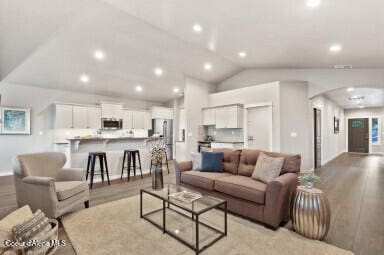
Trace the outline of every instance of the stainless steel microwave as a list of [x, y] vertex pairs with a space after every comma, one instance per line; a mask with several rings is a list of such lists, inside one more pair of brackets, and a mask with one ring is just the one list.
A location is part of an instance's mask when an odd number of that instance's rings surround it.
[[108, 118], [102, 118], [101, 121], [102, 126], [101, 124], [103, 130], [118, 130], [123, 128], [123, 123], [122, 119]]

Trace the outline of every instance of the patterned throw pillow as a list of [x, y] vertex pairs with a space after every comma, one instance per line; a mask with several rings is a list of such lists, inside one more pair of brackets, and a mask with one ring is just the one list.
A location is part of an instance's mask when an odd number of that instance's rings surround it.
[[192, 165], [193, 166], [192, 169], [198, 171], [202, 170], [201, 169], [201, 165], [202, 159], [201, 153], [197, 153], [193, 152], [191, 153]]
[[[47, 241], [42, 239], [48, 231], [52, 228], [49, 222], [49, 220], [41, 210], [37, 210], [32, 218], [28, 220], [21, 224], [14, 226], [12, 230], [13, 231], [14, 239], [19, 242], [25, 242], [30, 240], [34, 240]], [[30, 247], [25, 249], [25, 253], [31, 255], [35, 255], [46, 254], [50, 247], [48, 246], [44, 246], [42, 247]]]
[[282, 157], [270, 157], [265, 154], [261, 152], [258, 157], [254, 171], [252, 175], [252, 178], [259, 180], [265, 183], [269, 183], [270, 182], [274, 179], [279, 176], [284, 162], [284, 158]]

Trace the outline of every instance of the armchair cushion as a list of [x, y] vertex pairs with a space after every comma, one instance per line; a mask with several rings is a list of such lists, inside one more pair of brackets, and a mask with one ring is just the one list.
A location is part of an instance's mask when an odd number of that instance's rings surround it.
[[55, 184], [56, 193], [59, 201], [62, 201], [71, 197], [86, 190], [88, 190], [88, 185], [86, 182], [80, 181], [56, 181]]

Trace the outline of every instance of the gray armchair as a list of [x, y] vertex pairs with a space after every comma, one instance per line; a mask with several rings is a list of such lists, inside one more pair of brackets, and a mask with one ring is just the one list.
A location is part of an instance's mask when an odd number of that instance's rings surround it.
[[40, 209], [50, 218], [57, 218], [80, 204], [84, 203], [85, 207], [89, 208], [89, 190], [85, 175], [85, 169], [64, 169], [63, 167], [66, 161], [66, 157], [63, 153], [55, 152], [24, 154], [16, 157], [13, 168], [17, 200], [18, 206], [21, 207], [28, 204], [33, 211]]

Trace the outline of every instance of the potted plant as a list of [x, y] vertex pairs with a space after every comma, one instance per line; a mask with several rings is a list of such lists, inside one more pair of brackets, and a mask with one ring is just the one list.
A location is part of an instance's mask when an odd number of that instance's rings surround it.
[[316, 175], [312, 172], [310, 173], [305, 173], [299, 176], [298, 178], [299, 182], [305, 186], [306, 188], [311, 189], [314, 187], [314, 184], [320, 181], [320, 177]]
[[163, 181], [163, 177], [162, 168], [164, 157], [165, 159], [166, 145], [164, 139], [152, 137], [146, 140], [145, 141], [145, 145], [149, 153], [150, 153], [152, 165], [156, 166], [155, 167], [154, 173], [152, 176], [152, 188], [155, 190], [163, 189], [164, 184]]

